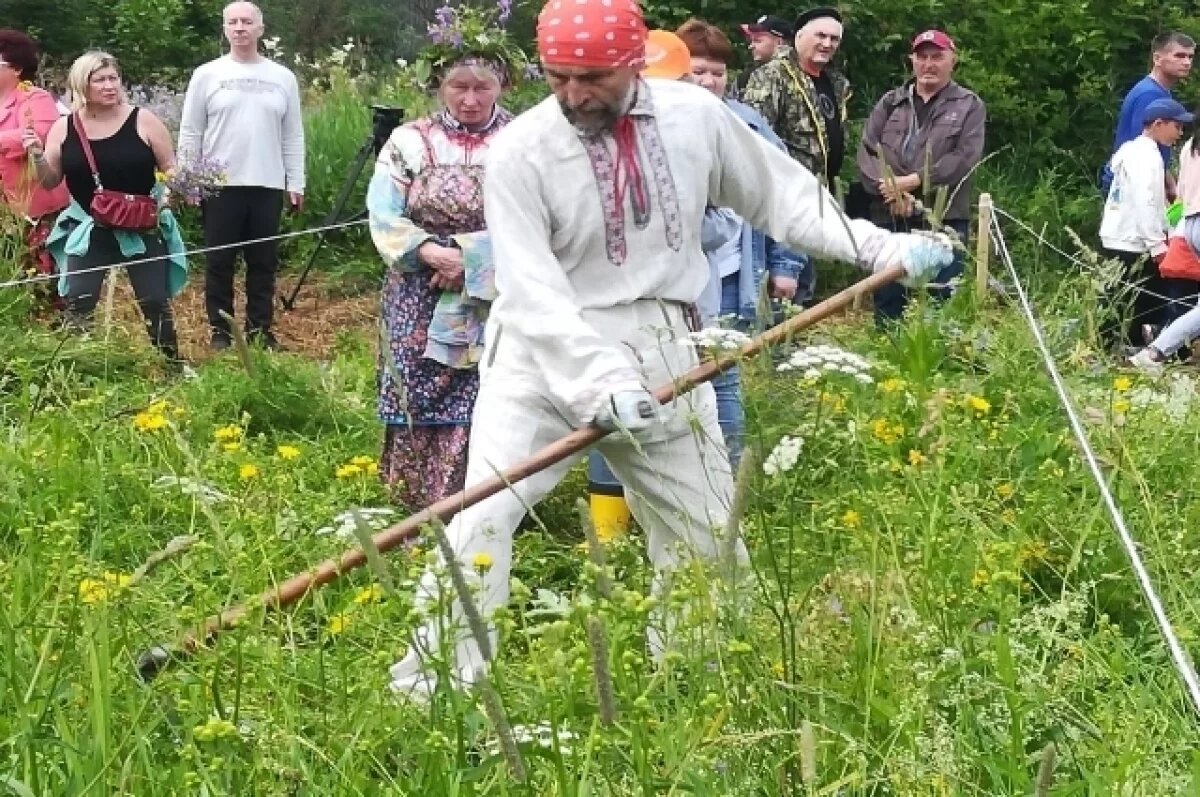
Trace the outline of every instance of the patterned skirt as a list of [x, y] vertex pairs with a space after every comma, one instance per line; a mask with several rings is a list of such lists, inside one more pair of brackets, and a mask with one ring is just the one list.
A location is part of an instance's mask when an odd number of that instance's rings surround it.
[[415, 512], [463, 489], [465, 485], [468, 441], [470, 429], [468, 425], [432, 425], [411, 427], [393, 424], [387, 426], [380, 467], [381, 480], [390, 489], [393, 502]]

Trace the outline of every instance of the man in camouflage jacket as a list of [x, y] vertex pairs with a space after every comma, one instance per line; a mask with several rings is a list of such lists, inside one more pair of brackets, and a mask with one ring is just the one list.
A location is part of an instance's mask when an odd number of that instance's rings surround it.
[[840, 171], [846, 150], [847, 102], [851, 93], [847, 79], [830, 66], [842, 38], [841, 15], [833, 8], [816, 8], [801, 14], [796, 21], [795, 47], [780, 46], [771, 60], [757, 68], [748, 80], [742, 99], [766, 118], [775, 132], [784, 142], [790, 155], [824, 181], [833, 191], [835, 178]]

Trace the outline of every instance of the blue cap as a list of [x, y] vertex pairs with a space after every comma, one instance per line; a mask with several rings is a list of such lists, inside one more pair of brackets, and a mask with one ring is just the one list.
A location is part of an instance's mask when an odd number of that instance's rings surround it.
[[1188, 124], [1192, 122], [1195, 116], [1176, 100], [1165, 98], [1152, 101], [1147, 105], [1142, 115], [1142, 121], [1144, 125], [1148, 125], [1156, 121], [1165, 119], [1178, 122], [1182, 124]]

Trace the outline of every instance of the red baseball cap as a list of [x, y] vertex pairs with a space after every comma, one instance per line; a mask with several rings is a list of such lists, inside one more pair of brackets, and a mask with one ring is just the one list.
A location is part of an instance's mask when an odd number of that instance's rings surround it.
[[956, 52], [956, 46], [953, 40], [945, 33], [939, 30], [927, 30], [914, 38], [910, 50], [915, 51], [921, 44], [931, 44], [941, 49]]

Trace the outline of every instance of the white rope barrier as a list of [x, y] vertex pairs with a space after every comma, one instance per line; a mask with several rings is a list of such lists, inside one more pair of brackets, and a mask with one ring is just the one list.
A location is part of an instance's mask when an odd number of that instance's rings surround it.
[[[1186, 689], [1194, 711], [1200, 718], [1200, 682], [1193, 663], [1180, 642], [1141, 556], [1138, 547], [1112, 494], [1053, 357], [1047, 345], [1041, 328], [1017, 272], [997, 217], [993, 216], [990, 232], [999, 257], [1009, 271], [1020, 306], [1076, 439], [1137, 579], [1168, 649], [1175, 668]], [[997, 211], [1010, 218], [1009, 214]]]
[[[324, 226], [311, 228], [227, 244], [188, 250], [178, 254], [186, 258], [204, 254], [209, 252], [242, 247], [278, 240], [282, 240], [341, 229], [368, 223], [366, 218]], [[169, 260], [177, 255], [169, 254], [117, 262], [111, 264], [72, 271], [64, 275], [68, 277], [89, 273], [113, 270], [139, 264]], [[64, 276], [63, 272], [56, 271], [48, 274], [41, 274], [26, 278], [0, 282], [0, 289], [16, 287], [58, 280]]]

